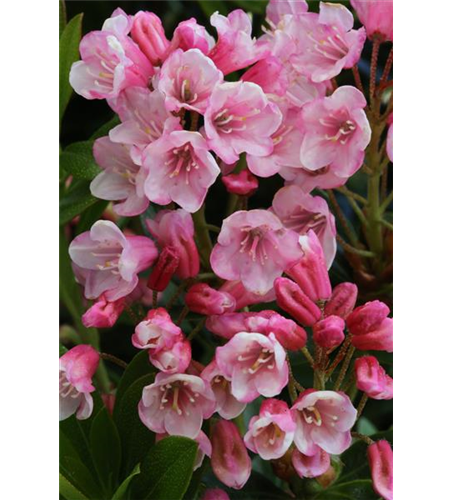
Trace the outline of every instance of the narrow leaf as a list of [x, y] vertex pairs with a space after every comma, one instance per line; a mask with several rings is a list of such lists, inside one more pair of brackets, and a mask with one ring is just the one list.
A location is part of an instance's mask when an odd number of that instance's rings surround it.
[[67, 23], [67, 17], [65, 1], [63, 0], [59, 0], [59, 33], [60, 39], [62, 34]]
[[64, 225], [70, 221], [76, 216], [78, 215], [98, 201], [93, 195], [92, 197], [89, 187], [89, 181], [83, 181], [74, 182], [74, 183], [60, 201], [60, 225]]
[[87, 496], [85, 496], [82, 492], [78, 490], [76, 486], [74, 485], [60, 472], [59, 475], [59, 490], [61, 495], [67, 500], [89, 500]]
[[131, 481], [134, 477], [140, 473], [140, 466], [138, 463], [137, 465], [133, 470], [131, 474], [124, 480], [114, 494], [112, 498], [112, 500], [126, 500], [126, 494]]

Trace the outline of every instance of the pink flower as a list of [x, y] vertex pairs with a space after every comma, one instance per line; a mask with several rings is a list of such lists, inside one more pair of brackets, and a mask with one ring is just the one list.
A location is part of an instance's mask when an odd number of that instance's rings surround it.
[[337, 316], [329, 316], [313, 325], [313, 339], [316, 344], [324, 349], [330, 350], [336, 348], [344, 341], [345, 337], [344, 331], [345, 327], [345, 321], [341, 318]]
[[158, 259], [149, 277], [147, 285], [149, 288], [155, 291], [164, 291], [169, 284], [174, 274], [178, 268], [180, 259], [176, 248], [169, 246], [165, 246], [159, 255]]
[[349, 177], [340, 177], [329, 165], [316, 170], [310, 170], [303, 168], [287, 168], [281, 169], [280, 174], [287, 182], [286, 184], [293, 184], [298, 186], [306, 193], [310, 193], [314, 188], [329, 189], [339, 187], [344, 185], [347, 181]]
[[93, 410], [93, 399], [90, 393], [96, 390], [92, 384], [92, 378], [97, 369], [100, 357], [96, 350], [92, 347], [88, 345], [78, 345], [67, 352], [59, 359], [59, 421], [64, 420], [76, 413], [77, 419], [82, 420], [89, 418]]
[[203, 54], [207, 55], [215, 44], [215, 40], [207, 31], [204, 26], [198, 24], [195, 18], [192, 18], [188, 20], [180, 22], [176, 28], [171, 42], [170, 51], [180, 48], [184, 51], [195, 48], [200, 50]]
[[250, 17], [242, 10], [238, 9], [233, 11], [226, 17], [217, 12], [212, 15], [210, 19], [211, 25], [217, 29], [218, 35], [218, 42], [208, 54], [218, 68], [226, 75], [235, 71], [249, 66], [266, 55], [266, 51], [262, 51], [251, 36], [252, 26]]
[[127, 36], [131, 27], [130, 18], [120, 9], [116, 9], [111, 18], [106, 20], [101, 31], [93, 31], [84, 36], [79, 47], [82, 60], [74, 63], [71, 68], [69, 79], [71, 85], [77, 93], [88, 99], [116, 98], [121, 91], [128, 87], [136, 86], [147, 87], [150, 77], [155, 73], [151, 64], [135, 43]]
[[393, 115], [392, 112], [388, 120], [389, 128], [387, 133], [386, 146], [386, 150], [388, 157], [392, 163], [393, 161]]
[[177, 49], [168, 58], [163, 65], [159, 74], [158, 88], [165, 96], [165, 102], [166, 108], [170, 111], [177, 112], [182, 108], [200, 113], [204, 113], [208, 105], [210, 97], [215, 86], [223, 81], [223, 74], [216, 68], [211, 59], [207, 57], [198, 49], [191, 49], [185, 52], [181, 49]]
[[270, 0], [267, 6], [266, 11], [266, 17], [273, 25], [277, 25], [285, 15], [289, 15], [298, 16], [298, 15], [308, 11], [308, 5], [306, 0]]
[[226, 82], [215, 87], [212, 93], [209, 104], [204, 117], [204, 128], [209, 146], [223, 161], [229, 164], [238, 161], [240, 154], [244, 152], [258, 156], [265, 156], [271, 153], [273, 149], [272, 135], [278, 128], [282, 119], [281, 114], [277, 106], [270, 102], [258, 85], [248, 82]]
[[371, 472], [374, 491], [385, 500], [393, 500], [393, 453], [390, 444], [384, 439], [370, 445], [367, 451]]
[[187, 339], [183, 339], [176, 341], [171, 348], [162, 350], [154, 354], [150, 352], [149, 355], [150, 362], [158, 369], [163, 372], [169, 374], [173, 374], [182, 373], [186, 371], [192, 359], [191, 356], [191, 344]]
[[340, 454], [351, 445], [351, 435], [350, 430], [355, 423], [357, 412], [347, 395], [341, 392], [329, 391], [318, 391], [310, 389], [302, 392], [292, 407], [293, 416], [297, 424], [294, 440], [299, 451], [305, 455], [312, 456], [318, 453], [318, 447], [330, 454]]
[[114, 210], [118, 215], [127, 216], [139, 215], [145, 211], [149, 205], [149, 201], [144, 195], [143, 185], [144, 181], [143, 175], [140, 175], [140, 168], [139, 164], [132, 160], [129, 147], [123, 144], [117, 144], [113, 142], [107, 137], [103, 137], [96, 140], [93, 147], [93, 152], [96, 163], [104, 170], [94, 178], [90, 185], [91, 192], [95, 197], [106, 200], [121, 201], [114, 205]]
[[337, 176], [348, 178], [360, 168], [363, 162], [365, 149], [370, 142], [371, 132], [367, 118], [363, 109], [366, 105], [366, 101], [362, 93], [354, 87], [344, 86], [338, 88], [331, 96], [316, 100], [304, 106], [301, 113], [301, 119], [305, 134], [301, 145], [300, 158], [305, 169], [313, 171], [329, 166]]
[[206, 489], [203, 496], [201, 500], [230, 500], [230, 498], [227, 493], [220, 489], [216, 488], [212, 489]]
[[[306, 331], [300, 326], [293, 321], [275, 313], [268, 320], [264, 333], [268, 335], [272, 332], [280, 344], [287, 350], [296, 351], [301, 349], [306, 346], [307, 336]], [[251, 318], [248, 323], [252, 323]]]
[[236, 174], [230, 174], [226, 176], [222, 176], [222, 181], [226, 188], [229, 193], [236, 194], [240, 196], [250, 196], [257, 190], [258, 186], [258, 180], [247, 168]]
[[210, 384], [210, 386], [214, 393], [216, 400], [216, 410], [224, 419], [229, 420], [235, 418], [242, 413], [246, 406], [246, 403], [239, 402], [231, 393], [231, 384], [229, 380], [224, 377], [217, 364], [215, 359], [201, 372], [201, 377]]
[[77, 275], [83, 278], [85, 290], [85, 298], [94, 300], [104, 293], [106, 301], [113, 302], [131, 293], [138, 284], [138, 273], [150, 267], [157, 257], [157, 250], [152, 240], [143, 236], [125, 236], [115, 224], [109, 221], [101, 220], [95, 223], [90, 230], [81, 234], [74, 239], [69, 246], [69, 254], [76, 268]]
[[237, 334], [222, 347], [217, 347], [215, 358], [218, 366], [225, 377], [231, 381], [231, 393], [239, 401], [247, 403], [254, 400], [260, 395], [267, 397], [273, 397], [279, 394], [288, 382], [288, 369], [285, 351], [272, 333], [268, 337], [258, 333], [241, 332]]
[[352, 336], [352, 345], [356, 348], [362, 350], [383, 350], [391, 353], [393, 349], [393, 322], [392, 318], [387, 318], [390, 311], [386, 304], [376, 300], [367, 303], [355, 309], [347, 318], [347, 326]]
[[326, 472], [330, 466], [330, 455], [320, 448], [319, 447], [314, 455], [310, 456], [302, 454], [298, 449], [294, 449], [292, 455], [292, 464], [297, 473], [300, 477], [313, 478], [320, 476]]
[[388, 400], [393, 398], [393, 381], [391, 377], [385, 373], [385, 371], [376, 358], [372, 356], [365, 356], [355, 360], [355, 373], [357, 384], [357, 388], [362, 391], [368, 396], [373, 399], [382, 400]]
[[319, 308], [301, 289], [296, 283], [289, 279], [280, 277], [275, 280], [274, 285], [277, 303], [281, 308], [292, 316], [296, 321], [305, 326], [311, 326], [321, 319], [322, 314]]
[[267, 334], [266, 329], [268, 325], [268, 321], [273, 315], [278, 314], [274, 311], [268, 310], [256, 312], [241, 312], [227, 313], [223, 315], [213, 315], [208, 317], [206, 323], [206, 328], [213, 333], [223, 338], [230, 339], [237, 333], [242, 332], [250, 332]]
[[351, 0], [351, 4], [365, 28], [368, 36], [371, 40], [375, 36], [384, 41], [393, 41], [393, 0], [387, 0], [383, 1], [379, 0]]
[[171, 435], [179, 435], [194, 439], [200, 433], [203, 420], [209, 418], [215, 412], [215, 397], [208, 384], [197, 376], [185, 374], [172, 374], [158, 373], [153, 384], [144, 387], [142, 397], [138, 409], [141, 421], [152, 431], [156, 433], [167, 433]]
[[353, 14], [344, 6], [340, 4], [325, 3], [321, 2], [319, 14], [313, 13], [306, 13], [292, 19], [286, 31], [295, 39], [299, 49], [292, 57], [292, 62], [297, 70], [305, 74], [315, 82], [323, 82], [337, 76], [345, 68], [351, 68], [357, 63], [360, 57], [366, 37], [365, 29], [353, 30]]
[[356, 285], [352, 283], [345, 282], [338, 285], [333, 289], [331, 297], [325, 305], [324, 312], [325, 316], [329, 316], [333, 315], [346, 319], [353, 310], [356, 303], [358, 293], [358, 289]]
[[227, 486], [236, 489], [241, 489], [245, 484], [249, 478], [251, 473], [251, 461], [237, 427], [232, 422], [224, 420], [220, 420], [213, 428], [211, 433], [212, 449], [211, 463], [213, 472], [218, 479]]
[[206, 141], [199, 132], [183, 131], [174, 131], [164, 135], [159, 139], [148, 146], [143, 153], [143, 166], [148, 170], [148, 175], [144, 185], [144, 191], [149, 200], [160, 205], [166, 205], [173, 201], [189, 212], [196, 212], [202, 205], [206, 196], [208, 189], [215, 181], [220, 172], [219, 168], [208, 148]]
[[[307, 235], [311, 229], [318, 238], [317, 242], [315, 237], [311, 236], [304, 240], [305, 244], [303, 250], [310, 255], [314, 252], [319, 254], [319, 259], [326, 261], [326, 267], [330, 269], [336, 253], [336, 230], [335, 219], [329, 210], [327, 202], [322, 198], [318, 196], [312, 196], [303, 192], [301, 188], [294, 185], [281, 188], [276, 194], [273, 200], [272, 207], [274, 211], [283, 223], [285, 227], [294, 231], [301, 235]], [[317, 249], [319, 242], [321, 245], [321, 250]], [[331, 294], [331, 290], [329, 286], [329, 294]], [[320, 253], [325, 254], [320, 257]], [[321, 297], [324, 299], [329, 297]]]
[[159, 245], [162, 249], [169, 246], [176, 248], [179, 259], [179, 265], [176, 271], [176, 275], [181, 279], [198, 276], [200, 266], [199, 255], [194, 239], [194, 227], [191, 215], [182, 208], [177, 210], [160, 210], [153, 220], [147, 218], [146, 223], [148, 229]]
[[300, 127], [298, 110], [293, 109], [280, 105], [279, 108], [282, 113], [283, 119], [279, 127], [272, 136], [273, 145], [273, 149], [271, 153], [265, 156], [248, 154], [247, 160], [249, 169], [256, 175], [263, 177], [268, 177], [277, 173], [282, 169], [286, 167], [293, 168], [297, 168], [301, 167], [300, 156], [300, 146], [303, 136]]
[[277, 57], [269, 56], [262, 60], [259, 61], [250, 68], [242, 75], [241, 80], [251, 82], [259, 85], [266, 94], [273, 94], [281, 97], [285, 96], [287, 90], [289, 86], [289, 78], [282, 62]]
[[113, 326], [123, 311], [125, 299], [123, 298], [113, 302], [110, 302], [106, 300], [105, 296], [101, 295], [97, 300], [82, 316], [82, 322], [84, 326], [88, 328], [92, 327], [99, 328], [109, 328]]
[[234, 296], [236, 303], [236, 310], [239, 310], [247, 306], [254, 304], [271, 302], [275, 300], [274, 290], [272, 289], [264, 295], [256, 294], [249, 291], [245, 289], [241, 281], [226, 281], [220, 288], [221, 291], [227, 292]]
[[142, 51], [147, 57], [153, 66], [158, 66], [165, 59], [166, 53], [169, 47], [169, 42], [166, 37], [160, 18], [152, 12], [146, 12], [140, 11], [135, 14], [131, 34], [133, 39], [138, 45]]
[[225, 313], [234, 311], [236, 306], [234, 297], [228, 293], [214, 289], [205, 283], [197, 283], [189, 288], [185, 297], [186, 304], [190, 310], [199, 314], [207, 315], [218, 314], [220, 315]]
[[[206, 434], [201, 430], [198, 435], [194, 439], [198, 444], [198, 448], [195, 460], [193, 471], [197, 470], [201, 466], [205, 456], [207, 455], [210, 459], [212, 452], [212, 446], [210, 441]], [[168, 437], [168, 433], [162, 433], [160, 434], [156, 434], [155, 439], [156, 443], [166, 437]]]
[[266, 294], [273, 286], [273, 281], [302, 257], [302, 250], [298, 243], [298, 237], [295, 232], [285, 229], [280, 220], [273, 214], [265, 210], [253, 210], [249, 211], [237, 211], [223, 221], [222, 227], [210, 259], [213, 271], [220, 277], [229, 280], [241, 280], [245, 288], [253, 293]]
[[281, 458], [287, 452], [293, 441], [296, 425], [286, 402], [274, 399], [268, 399], [263, 401], [258, 416], [252, 417], [249, 423], [249, 429], [244, 437], [244, 441], [247, 448], [256, 453], [264, 460], [269, 460]]

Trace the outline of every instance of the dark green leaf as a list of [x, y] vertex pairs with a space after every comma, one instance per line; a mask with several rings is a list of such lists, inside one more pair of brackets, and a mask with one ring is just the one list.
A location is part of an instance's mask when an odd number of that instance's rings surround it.
[[64, 225], [98, 201], [95, 197], [91, 195], [88, 181], [79, 181], [73, 184], [60, 201], [60, 225]]
[[115, 116], [99, 128], [90, 138], [91, 142], [98, 138], [108, 135], [109, 131], [120, 123], [120, 121], [118, 115], [115, 115]]
[[115, 425], [106, 407], [99, 411], [92, 423], [90, 433], [90, 449], [95, 468], [101, 482], [104, 486], [105, 491], [110, 495], [116, 489], [121, 460], [121, 445], [119, 435]]
[[67, 23], [67, 19], [66, 6], [64, 0], [59, 0], [59, 33], [60, 39], [62, 34]]
[[227, 15], [229, 11], [225, 3], [221, 0], [198, 0], [199, 5], [208, 19], [210, 19], [210, 17], [214, 12], [219, 11], [220, 14]]
[[267, 0], [234, 0], [234, 2], [237, 6], [237, 7], [242, 9], [246, 11], [258, 14], [262, 14], [264, 12], [268, 2]]
[[90, 230], [91, 226], [98, 220], [102, 218], [102, 216], [106, 209], [110, 201], [103, 200], [99, 200], [81, 214], [80, 219], [77, 225], [76, 232], [77, 235], [83, 232]]
[[134, 488], [135, 496], [144, 500], [181, 500], [189, 484], [192, 474], [198, 446], [196, 442], [190, 439], [183, 437], [170, 436], [160, 441], [152, 448], [144, 459], [141, 466], [141, 473], [134, 483]]
[[86, 496], [60, 472], [59, 477], [59, 489], [60, 493], [65, 500], [89, 500], [87, 496]]
[[137, 465], [132, 472], [121, 484], [114, 494], [112, 498], [112, 500], [126, 500], [126, 495], [130, 483], [133, 478], [140, 473], [140, 466], [138, 463]]
[[65, 172], [71, 175], [75, 178], [89, 180], [93, 179], [102, 171], [96, 163], [93, 154], [93, 141], [84, 141], [80, 142], [74, 143], [67, 147], [60, 156], [60, 165]]
[[[87, 467], [83, 464], [79, 458], [64, 455], [60, 456], [60, 473], [73, 487], [84, 495], [89, 498], [101, 498], [99, 487], [93, 478]], [[66, 495], [62, 492], [65, 497]]]
[[59, 111], [60, 123], [72, 93], [72, 89], [69, 83], [69, 74], [72, 64], [79, 59], [79, 45], [81, 37], [81, 27], [83, 14], [78, 14], [66, 25], [60, 38], [60, 43], [59, 47], [60, 53], [59, 80]]
[[342, 499], [347, 500], [378, 500], [379, 496], [374, 493], [371, 479], [366, 480], [357, 480], [345, 483], [336, 484], [316, 494], [313, 498], [313, 500], [338, 500]]

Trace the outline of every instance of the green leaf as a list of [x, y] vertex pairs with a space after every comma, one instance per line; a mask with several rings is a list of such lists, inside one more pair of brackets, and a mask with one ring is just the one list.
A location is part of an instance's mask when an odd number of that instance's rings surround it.
[[223, 15], [227, 15], [229, 11], [225, 3], [221, 0], [198, 0], [198, 3], [206, 16], [208, 20], [212, 14], [217, 11]]
[[61, 495], [67, 500], [89, 500], [87, 496], [86, 496], [79, 490], [78, 490], [76, 486], [72, 484], [68, 478], [66, 478], [60, 471], [59, 478], [59, 490]]
[[110, 202], [105, 200], [99, 200], [91, 206], [82, 213], [76, 229], [76, 235], [80, 234], [83, 232], [88, 231], [97, 220], [101, 219], [103, 214], [108, 206]]
[[[79, 45], [81, 37], [81, 29], [83, 14], [78, 14], [66, 25], [61, 35], [59, 48], [60, 54], [59, 77], [59, 112], [60, 124], [70, 98], [72, 93], [72, 89], [69, 83], [69, 74], [72, 64], [79, 59]], [[61, 21], [61, 14], [60, 16], [60, 23]]]
[[66, 173], [71, 175], [75, 178], [89, 180], [93, 179], [102, 171], [95, 161], [93, 154], [93, 141], [84, 141], [70, 144], [60, 156], [60, 166]]
[[88, 498], [101, 498], [99, 486], [98, 485], [93, 478], [87, 467], [83, 464], [79, 458], [65, 455], [60, 455], [60, 474], [76, 489]]
[[60, 357], [65, 354], [68, 350], [66, 347], [61, 344], [59, 346], [59, 357]]
[[372, 486], [372, 482], [369, 478], [365, 480], [358, 480], [334, 485], [316, 494], [313, 498], [313, 500], [338, 500], [342, 499], [349, 500], [376, 500], [380, 498], [375, 493]]
[[188, 487], [192, 473], [198, 447], [197, 443], [189, 438], [172, 436], [159, 441], [149, 452], [143, 461], [141, 467], [141, 472], [134, 484], [134, 492], [136, 497], [145, 500], [181, 500]]
[[124, 480], [114, 494], [112, 498], [112, 500], [126, 500], [126, 495], [130, 483], [133, 478], [140, 473], [140, 464], [137, 464], [137, 465], [133, 470], [131, 474]]
[[116, 427], [107, 409], [104, 407], [97, 415], [92, 423], [90, 433], [90, 449], [95, 468], [100, 480], [103, 485], [106, 492], [110, 495], [116, 489], [121, 461], [121, 445], [119, 435]]
[[138, 414], [138, 404], [141, 398], [143, 387], [154, 382], [154, 374], [150, 374], [139, 378], [126, 390], [120, 401], [116, 401], [115, 406], [114, 418], [121, 440], [123, 456], [122, 475], [128, 475], [131, 471], [143, 458], [152, 446], [154, 442], [154, 435], [141, 421]]
[[67, 19], [66, 6], [64, 0], [59, 0], [59, 33], [60, 39], [62, 34], [67, 23]]
[[362, 416], [359, 420], [357, 424], [357, 432], [369, 436], [378, 432], [378, 430], [375, 426], [370, 420], [365, 417]]
[[60, 201], [60, 225], [64, 225], [70, 221], [76, 216], [78, 215], [98, 201], [95, 197], [91, 195], [89, 187], [90, 182], [81, 180], [74, 183]]
[[266, 7], [269, 1], [265, 0], [234, 0], [234, 2], [237, 6], [237, 7], [249, 12], [260, 14], [264, 13]]
[[118, 115], [116, 115], [98, 129], [90, 138], [91, 142], [98, 138], [108, 135], [109, 131], [120, 123], [120, 119], [119, 119]]

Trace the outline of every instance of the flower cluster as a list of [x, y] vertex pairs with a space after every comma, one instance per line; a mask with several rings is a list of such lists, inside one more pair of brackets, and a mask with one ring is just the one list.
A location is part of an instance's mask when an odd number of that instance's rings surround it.
[[[352, 430], [367, 398], [392, 399], [392, 379], [371, 351], [392, 352], [392, 320], [389, 307], [381, 300], [358, 301], [358, 287], [349, 281], [332, 286], [329, 273], [337, 252], [336, 221], [321, 190], [341, 187], [362, 167], [371, 136], [366, 97], [356, 86], [337, 86], [336, 76], [357, 64], [367, 37], [392, 40], [392, 28], [377, 2], [351, 1], [364, 27], [354, 29], [353, 13], [340, 4], [320, 3], [319, 13], [309, 12], [305, 1], [270, 0], [264, 35], [253, 39], [251, 18], [239, 8], [226, 16], [215, 13], [210, 19], [216, 38], [193, 18], [180, 23], [169, 40], [159, 18], [150, 11], [129, 15], [117, 8], [101, 29], [87, 34], [80, 43], [81, 60], [72, 66], [69, 79], [75, 91], [87, 99], [105, 99], [121, 122], [93, 143], [94, 158], [102, 170], [89, 186], [94, 197], [114, 202], [114, 220], [100, 220], [73, 239], [68, 249], [77, 281], [91, 305], [81, 319], [86, 327], [111, 328], [126, 310], [135, 321], [131, 342], [138, 350], [146, 350], [156, 375], [153, 383], [144, 387], [137, 411], [143, 424], [160, 439], [170, 434], [195, 439], [199, 446], [196, 469], [207, 454], [217, 479], [230, 488], [241, 489], [250, 477], [252, 466], [248, 450], [276, 464], [286, 462], [300, 479], [334, 474], [333, 461], [352, 445]], [[78, 345], [60, 359], [60, 418], [88, 418], [93, 410], [92, 381], [100, 356], [91, 346]], [[368, 451], [375, 491], [386, 499], [392, 498], [392, 452], [386, 440], [371, 444]], [[230, 197], [230, 208], [219, 229], [207, 223], [203, 214], [209, 189], [220, 180]], [[248, 199], [258, 190], [259, 179], [279, 175], [286, 184], [276, 192], [270, 207], [248, 210]], [[312, 386], [305, 388], [296, 379], [290, 361], [303, 355], [314, 374]], [[195, 360], [191, 341], [204, 334], [216, 345], [209, 359]], [[247, 406], [255, 411], [243, 433], [236, 424]], [[363, 392], [362, 404], [354, 407], [351, 385]], [[210, 490], [203, 498], [228, 498], [225, 492]], [[387, 147], [392, 161], [392, 115]], [[345, 378], [354, 356], [354, 369]], [[210, 434], [204, 421], [211, 419]]]

